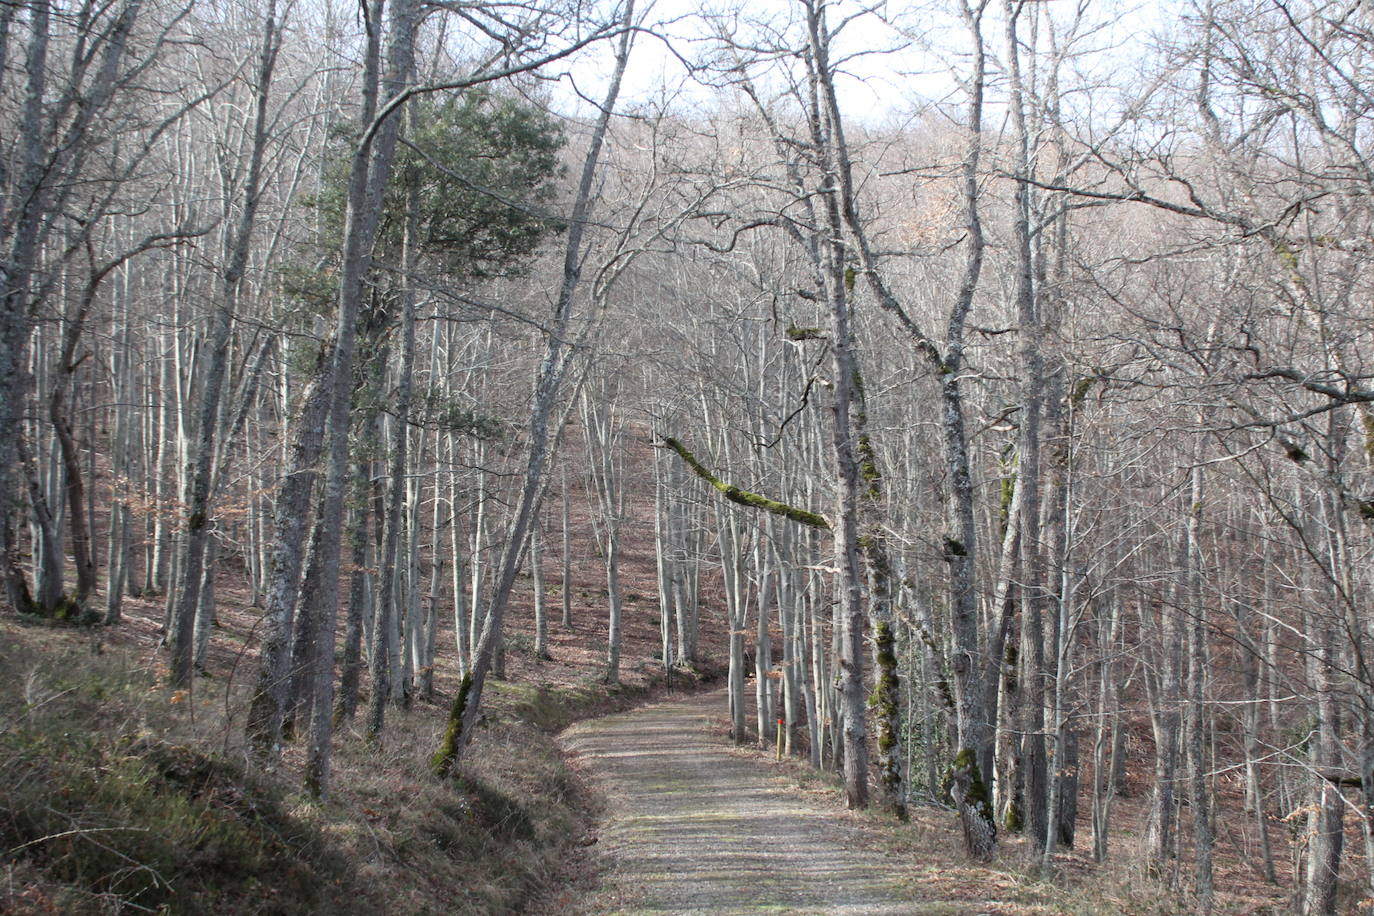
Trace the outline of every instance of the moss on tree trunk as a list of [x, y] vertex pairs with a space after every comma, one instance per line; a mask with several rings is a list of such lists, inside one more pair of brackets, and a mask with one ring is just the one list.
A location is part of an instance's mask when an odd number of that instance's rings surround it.
[[444, 736], [438, 749], [431, 759], [431, 769], [439, 778], [446, 778], [450, 773], [458, 754], [464, 711], [472, 684], [472, 673], [466, 673], [463, 677], [457, 694], [451, 708]]
[[970, 856], [979, 861], [988, 861], [996, 848], [996, 827], [988, 788], [981, 775], [977, 762], [977, 754], [973, 748], [965, 747], [958, 752], [951, 766], [947, 780], [951, 794], [955, 800], [960, 817], [966, 848]]
[[758, 508], [787, 518], [813, 528], [829, 530], [830, 524], [822, 515], [792, 506], [723, 482], [697, 460], [695, 456], [677, 440], [671, 437], [663, 437], [662, 443], [677, 453], [688, 466], [700, 477], [709, 483], [729, 500], [738, 504], [753, 508]]
[[895, 635], [890, 621], [879, 621], [874, 628], [874, 648], [876, 667], [876, 680], [872, 701], [878, 728], [877, 741], [880, 779], [895, 815], [903, 822], [909, 819], [906, 803], [901, 768], [900, 740], [896, 727], [899, 720], [899, 685]]

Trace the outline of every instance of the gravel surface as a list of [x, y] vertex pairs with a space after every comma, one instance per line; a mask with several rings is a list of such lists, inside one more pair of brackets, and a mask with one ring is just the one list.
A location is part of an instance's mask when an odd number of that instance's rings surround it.
[[899, 885], [900, 868], [865, 838], [863, 827], [831, 802], [808, 796], [757, 753], [741, 752], [707, 727], [725, 708], [724, 692], [715, 692], [577, 724], [560, 737], [565, 747], [610, 802], [596, 845], [608, 873], [604, 886], [586, 912], [602, 914], [842, 914], [846, 916], [951, 912], [937, 902], [924, 906]]

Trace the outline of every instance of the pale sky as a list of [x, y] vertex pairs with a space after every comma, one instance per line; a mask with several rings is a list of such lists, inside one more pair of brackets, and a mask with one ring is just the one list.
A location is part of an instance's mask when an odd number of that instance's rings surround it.
[[[839, 0], [828, 10], [830, 28], [850, 17], [832, 48], [835, 59], [844, 61], [838, 87], [847, 119], [876, 124], [896, 119], [931, 103], [959, 101], [953, 70], [960, 69], [970, 41], [950, 2], [862, 4]], [[710, 39], [712, 23], [723, 23], [731, 37], [747, 45], [763, 34], [764, 23], [776, 30], [787, 29], [796, 45], [801, 26], [797, 4], [785, 0], [659, 0], [648, 8], [645, 24], [658, 35], [639, 34], [621, 95], [621, 105], [713, 106], [718, 91], [691, 78], [680, 58], [700, 62], [718, 46]], [[1166, 3], [1153, 0], [1040, 0], [1062, 28], [1077, 14], [1084, 21], [1075, 48], [1082, 53], [1073, 65], [1088, 80], [1106, 80], [1105, 70], [1116, 71], [1111, 82], [1129, 89], [1131, 78], [1122, 68], [1138, 68], [1155, 33], [1168, 25], [1187, 1]], [[611, 69], [611, 48], [608, 44], [583, 55], [573, 65], [556, 94], [560, 107], [580, 108], [571, 84], [599, 99]], [[1005, 36], [1000, 3], [995, 0], [982, 29], [989, 52], [989, 80], [996, 83]]]

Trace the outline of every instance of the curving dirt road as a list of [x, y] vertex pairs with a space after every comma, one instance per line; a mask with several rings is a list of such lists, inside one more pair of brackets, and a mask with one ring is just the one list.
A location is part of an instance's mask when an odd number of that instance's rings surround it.
[[590, 912], [605, 914], [845, 914], [853, 916], [931, 912], [899, 884], [900, 868], [864, 839], [864, 830], [835, 806], [805, 797], [756, 755], [742, 753], [708, 730], [708, 722], [724, 709], [724, 693], [716, 692], [582, 723], [563, 733], [563, 745], [611, 801], [597, 847], [611, 859], [610, 884], [591, 905]]

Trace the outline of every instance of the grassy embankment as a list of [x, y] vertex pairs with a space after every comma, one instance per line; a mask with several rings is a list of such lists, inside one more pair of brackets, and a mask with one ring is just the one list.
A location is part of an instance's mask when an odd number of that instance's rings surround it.
[[350, 727], [337, 736], [333, 797], [319, 805], [301, 795], [299, 750], [291, 747], [274, 773], [260, 773], [247, 766], [239, 742], [241, 691], [230, 678], [200, 679], [194, 694], [172, 693], [159, 683], [160, 657], [145, 646], [108, 645], [103, 631], [45, 627], [7, 617], [0, 621], [0, 849], [0, 913], [137, 913], [510, 913], [557, 881], [566, 851], [586, 833], [594, 800], [565, 765], [551, 735], [574, 720], [642, 703], [656, 687], [652, 678], [616, 689], [591, 681], [559, 685], [495, 682], [485, 726], [459, 778], [441, 783], [428, 774], [427, 760], [443, 724], [443, 702], [390, 712], [384, 742], [371, 747]]

